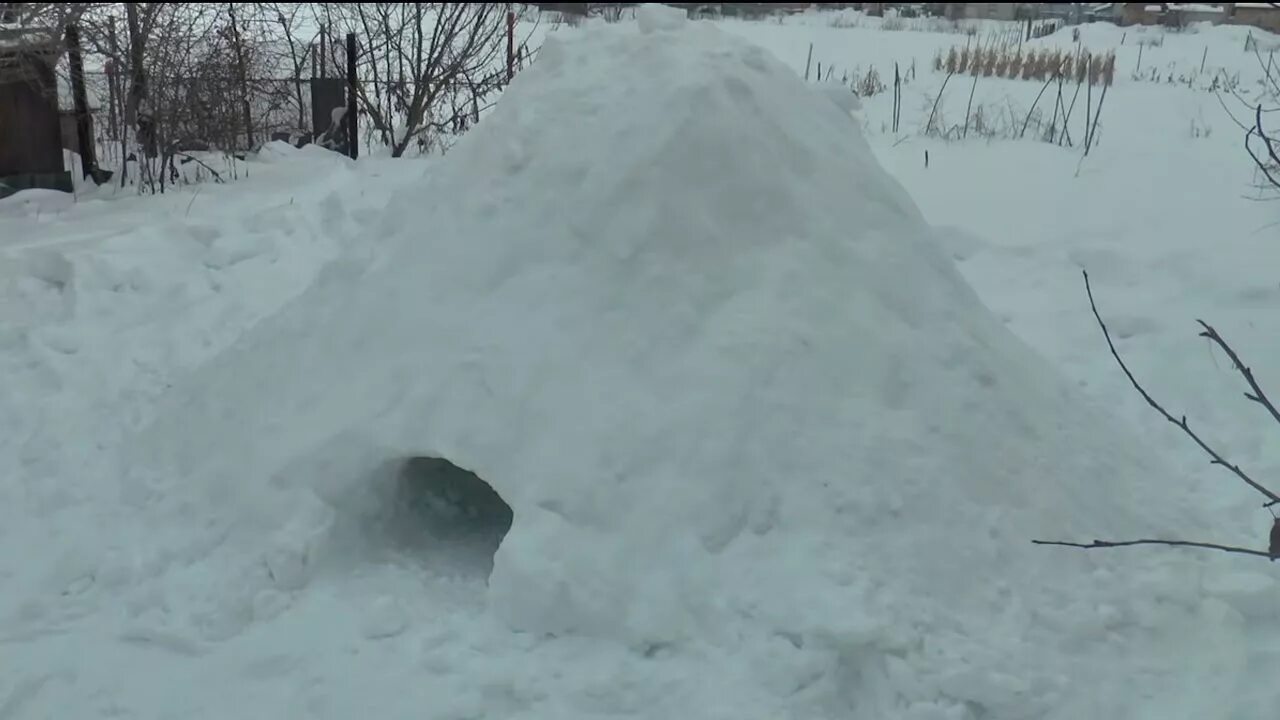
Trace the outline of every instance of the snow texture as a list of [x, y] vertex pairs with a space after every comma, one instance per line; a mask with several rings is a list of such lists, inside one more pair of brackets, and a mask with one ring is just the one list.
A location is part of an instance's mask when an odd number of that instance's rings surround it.
[[[0, 674], [0, 713], [18, 717], [594, 718], [624, 715], [659, 718], [921, 720], [1268, 717], [1276, 653], [1256, 643], [1277, 584], [1259, 565], [1216, 574], [1197, 554], [1087, 553], [1033, 547], [1028, 540], [1129, 534], [1207, 537], [1196, 499], [1128, 428], [1105, 417], [981, 302], [956, 267], [990, 278], [998, 241], [930, 227], [903, 188], [879, 165], [851, 112], [761, 48], [658, 8], [641, 8], [636, 22], [555, 35], [487, 118], [422, 178], [362, 162], [359, 176], [333, 154], [285, 148], [261, 168], [333, 179], [295, 202], [289, 191], [246, 218], [198, 210], [207, 198], [176, 198], [161, 224], [78, 206], [89, 217], [134, 230], [115, 254], [78, 255], [92, 234], [24, 248], [24, 231], [59, 227], [18, 203], [0, 244], [25, 261], [0, 268], [6, 311], [0, 342], [14, 385], [0, 387], [4, 482], [1, 539], [0, 656], [19, 670]], [[486, 583], [468, 575], [447, 547], [400, 539], [399, 464], [417, 456], [442, 456], [489, 482], [515, 512]], [[1137, 273], [1108, 246], [1063, 244], [1061, 264], [1089, 259], [1105, 288]], [[1032, 290], [1003, 276], [1007, 303], [1084, 344], [1074, 325], [1030, 311]], [[386, 207], [354, 188], [402, 186]], [[1124, 324], [1132, 339], [1159, 328], [1137, 314]], [[1026, 249], [1000, 265], [1028, 274]], [[934, 176], [954, 171], [935, 145]], [[1167, 262], [1196, 281], [1201, 264]], [[936, 187], [906, 170], [930, 198]]]
[[660, 31], [668, 31], [679, 30], [685, 23], [687, 19], [687, 11], [682, 8], [665, 6], [660, 4], [644, 4], [636, 11], [636, 18], [639, 28], [642, 33], [648, 34]]
[[[853, 122], [762, 50], [705, 27], [675, 28], [673, 12], [641, 11], [640, 29], [600, 27], [571, 42], [553, 41], [482, 126], [463, 140], [429, 179], [390, 204], [378, 260], [337, 265], [313, 289], [195, 377], [128, 456], [132, 467], [156, 467], [237, 531], [223, 545], [264, 546], [277, 590], [301, 592], [328, 555], [366, 543], [379, 506], [379, 467], [417, 454], [442, 456], [487, 480], [515, 510], [515, 524], [498, 552], [486, 595], [490, 611], [512, 629], [541, 636], [590, 638], [647, 653], [743, 653], [755, 690], [736, 699], [737, 717], [771, 717], [781, 710], [858, 717], [954, 715], [966, 707], [990, 717], [1079, 717], [1099, 686], [1133, 682], [1116, 673], [1108, 623], [1141, 613], [1135, 606], [1158, 582], [1120, 569], [1121, 560], [1048, 553], [1029, 544], [1031, 537], [1089, 537], [1106, 527], [1158, 533], [1187, 526], [1153, 484], [1162, 475], [1095, 416], [979, 302], [902, 188], [880, 168]], [[823, 657], [816, 672], [758, 657], [762, 649]], [[402, 622], [377, 609], [366, 635], [395, 634]], [[693, 695], [682, 702], [687, 711], [711, 712], [711, 695]], [[1081, 577], [1107, 578], [1105, 591], [1081, 591]], [[1113, 478], [1106, 496], [1085, 489], [1102, 477]], [[1028, 651], [1075, 643], [1067, 655]]]

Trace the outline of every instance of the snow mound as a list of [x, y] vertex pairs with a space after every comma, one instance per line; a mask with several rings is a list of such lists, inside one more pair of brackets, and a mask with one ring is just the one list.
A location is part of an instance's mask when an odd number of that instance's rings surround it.
[[641, 32], [645, 33], [678, 30], [687, 22], [687, 11], [682, 8], [665, 6], [660, 4], [644, 4], [636, 11], [636, 19]]
[[821, 94], [826, 96], [842, 110], [848, 113], [856, 112], [862, 110], [861, 99], [850, 87], [836, 80], [831, 80], [815, 84], [815, 90]]
[[[310, 291], [176, 390], [169, 408], [127, 453], [132, 490], [157, 518], [206, 512], [218, 540], [201, 545], [209, 563], [240, 563], [265, 586], [241, 592], [305, 592], [315, 577], [373, 557], [395, 464], [412, 457], [442, 457], [488, 482], [515, 513], [485, 590], [488, 610], [512, 628], [540, 637], [573, 635], [628, 648], [648, 657], [709, 658], [727, 668], [716, 683], [682, 672], [673, 685], [646, 670], [612, 710], [672, 692], [690, 717], [1132, 718], [1145, 693], [1168, 680], [1126, 664], [1114, 644], [1133, 649], [1150, 639], [1136, 619], [1197, 610], [1194, 593], [1178, 593], [1196, 562], [1178, 554], [1153, 571], [1131, 554], [1096, 555], [1032, 547], [1030, 539], [1189, 531], [1167, 477], [1089, 410], [980, 303], [906, 193], [877, 163], [847, 110], [814, 92], [767, 52], [695, 23], [676, 28], [669, 11], [645, 7], [636, 26], [602, 27], [550, 46], [510, 87], [499, 106], [421, 182], [390, 203], [373, 252], [336, 262]], [[413, 632], [398, 603], [381, 598], [364, 635], [383, 639]], [[347, 652], [317, 629], [309, 656]], [[599, 703], [555, 709], [558, 717], [606, 713]], [[277, 586], [252, 573], [266, 562]], [[1251, 603], [1252, 585], [1230, 591]]]

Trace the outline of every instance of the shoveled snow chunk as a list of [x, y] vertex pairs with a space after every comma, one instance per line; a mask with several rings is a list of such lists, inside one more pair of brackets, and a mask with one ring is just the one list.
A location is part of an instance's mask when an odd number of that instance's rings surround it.
[[211, 269], [224, 269], [239, 263], [267, 253], [271, 251], [271, 240], [265, 236], [251, 235], [246, 234], [239, 236], [223, 236], [214, 240], [204, 260], [204, 264]]
[[1261, 620], [1273, 618], [1280, 614], [1277, 599], [1280, 594], [1280, 584], [1272, 577], [1257, 572], [1236, 572], [1216, 577], [1206, 582], [1206, 591], [1211, 595], [1221, 598], [1244, 616], [1253, 620]]
[[314, 571], [314, 560], [317, 549], [331, 528], [334, 521], [334, 513], [331, 507], [311, 496], [304, 495], [292, 518], [277, 533], [265, 551], [262, 560], [276, 588], [283, 591], [295, 591], [307, 586]]
[[849, 113], [861, 110], [862, 106], [860, 98], [851, 88], [835, 80], [818, 83], [815, 87], [815, 91], [828, 97], [842, 110]]
[[74, 328], [69, 328], [61, 326], [49, 326], [39, 330], [36, 336], [43, 345], [59, 353], [70, 355], [80, 351], [81, 337]]
[[26, 273], [60, 290], [64, 289], [71, 284], [74, 272], [74, 265], [61, 253], [50, 250], [38, 250], [28, 253], [25, 259]]
[[409, 624], [409, 617], [408, 613], [401, 603], [395, 597], [383, 596], [376, 599], [371, 606], [362, 624], [362, 632], [367, 639], [384, 639], [393, 637], [400, 634], [406, 630]]

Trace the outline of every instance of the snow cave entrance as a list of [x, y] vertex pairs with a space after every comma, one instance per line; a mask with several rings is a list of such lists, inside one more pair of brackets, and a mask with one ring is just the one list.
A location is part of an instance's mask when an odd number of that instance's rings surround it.
[[421, 560], [433, 570], [447, 574], [487, 578], [492, 571], [495, 553], [513, 523], [513, 510], [490, 485], [475, 474], [439, 457], [410, 457], [401, 463], [396, 475], [393, 531], [403, 549]]

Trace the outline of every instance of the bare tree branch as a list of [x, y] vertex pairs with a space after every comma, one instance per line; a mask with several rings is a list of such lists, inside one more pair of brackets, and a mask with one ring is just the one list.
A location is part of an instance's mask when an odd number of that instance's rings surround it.
[[1095, 540], [1090, 544], [1068, 542], [1032, 540], [1032, 544], [1044, 546], [1057, 546], [1084, 549], [1099, 549], [1146, 545], [1157, 545], [1211, 549], [1229, 553], [1242, 554], [1262, 557], [1274, 560], [1273, 555], [1269, 552], [1245, 548], [1209, 543], [1169, 540], [1142, 539], [1130, 541], [1109, 541]]
[[182, 157], [187, 162], [194, 162], [206, 169], [211, 175], [217, 183], [224, 183], [225, 181], [221, 174], [201, 160], [187, 153], [181, 152], [173, 152], [173, 156]]
[[[1273, 140], [1266, 132], [1263, 127], [1263, 108], [1261, 104], [1256, 106], [1254, 127], [1249, 130], [1245, 141], [1246, 149], [1258, 167], [1264, 174], [1272, 185], [1280, 190], [1280, 181], [1272, 173], [1273, 171], [1280, 172], [1280, 141]], [[1260, 138], [1266, 151], [1266, 158], [1259, 158], [1248, 141], [1255, 135]]]
[[1255, 42], [1252, 48], [1260, 68], [1264, 73], [1263, 85], [1271, 94], [1280, 94], [1280, 80], [1273, 76], [1270, 63], [1263, 61], [1260, 49]]
[[1243, 394], [1246, 398], [1261, 405], [1269, 412], [1273, 419], [1280, 423], [1280, 413], [1258, 384], [1250, 368], [1244, 364], [1233, 349], [1214, 328], [1202, 320], [1196, 320], [1204, 329], [1200, 336], [1210, 339], [1224, 351], [1232, 362], [1234, 369], [1238, 371], [1247, 382], [1252, 392]]
[[1250, 128], [1239, 120], [1232, 111], [1228, 108], [1219, 91], [1214, 90], [1213, 93], [1228, 116], [1240, 129], [1249, 132]]
[[1251, 128], [1246, 136], [1245, 143], [1246, 150], [1259, 170], [1266, 178], [1269, 183], [1275, 187], [1280, 188], [1280, 179], [1272, 175], [1272, 170], [1265, 159], [1259, 157], [1255, 152], [1249, 142], [1253, 136], [1259, 134], [1257, 128]]
[[[1136, 379], [1118, 352], [1096, 305], [1087, 271], [1082, 271], [1092, 313], [1103, 333], [1112, 355], [1132, 385], [1148, 404], [1170, 422], [1178, 427], [1213, 459], [1213, 464], [1225, 467], [1251, 487], [1269, 499], [1266, 508], [1280, 504], [1280, 496], [1254, 481], [1236, 465], [1230, 463], [1191, 430], [1185, 416], [1176, 419], [1146, 391]], [[1058, 546], [1082, 549], [1097, 549], [1147, 545], [1157, 545], [1209, 549], [1229, 553], [1265, 557], [1273, 561], [1280, 558], [1280, 518], [1276, 518], [1270, 534], [1270, 543], [1267, 551], [1203, 542], [1178, 540], [1148, 539], [1125, 541], [1113, 541], [1095, 540], [1091, 543], [1033, 540], [1034, 545]], [[1198, 323], [1205, 329], [1199, 335], [1208, 338], [1225, 351], [1236, 369], [1244, 377], [1252, 392], [1245, 394], [1247, 398], [1265, 407], [1275, 420], [1280, 421], [1280, 414], [1261, 389], [1251, 371], [1215, 329], [1202, 320]]]
[[1093, 314], [1103, 333], [1111, 353], [1130, 382], [1147, 403], [1167, 420], [1179, 428], [1212, 458], [1212, 464], [1219, 465], [1227, 469], [1256, 491], [1268, 498], [1268, 505], [1280, 504], [1280, 496], [1253, 480], [1237, 465], [1230, 463], [1217, 451], [1210, 446], [1191, 429], [1185, 416], [1175, 418], [1143, 388], [1129, 369], [1118, 352], [1111, 337], [1108, 329], [1099, 312], [1094, 299], [1087, 271], [1083, 272], [1087, 292]]
[[[464, 128], [470, 118], [469, 108], [477, 106], [484, 96], [497, 90], [505, 77], [505, 64], [500, 62], [505, 36], [504, 3], [333, 3], [332, 11], [347, 28], [361, 32], [363, 44], [358, 62], [362, 77], [357, 89], [363, 112], [397, 157], [403, 154], [413, 142], [424, 147], [442, 134]], [[392, 77], [393, 69], [398, 69], [399, 77]]]

